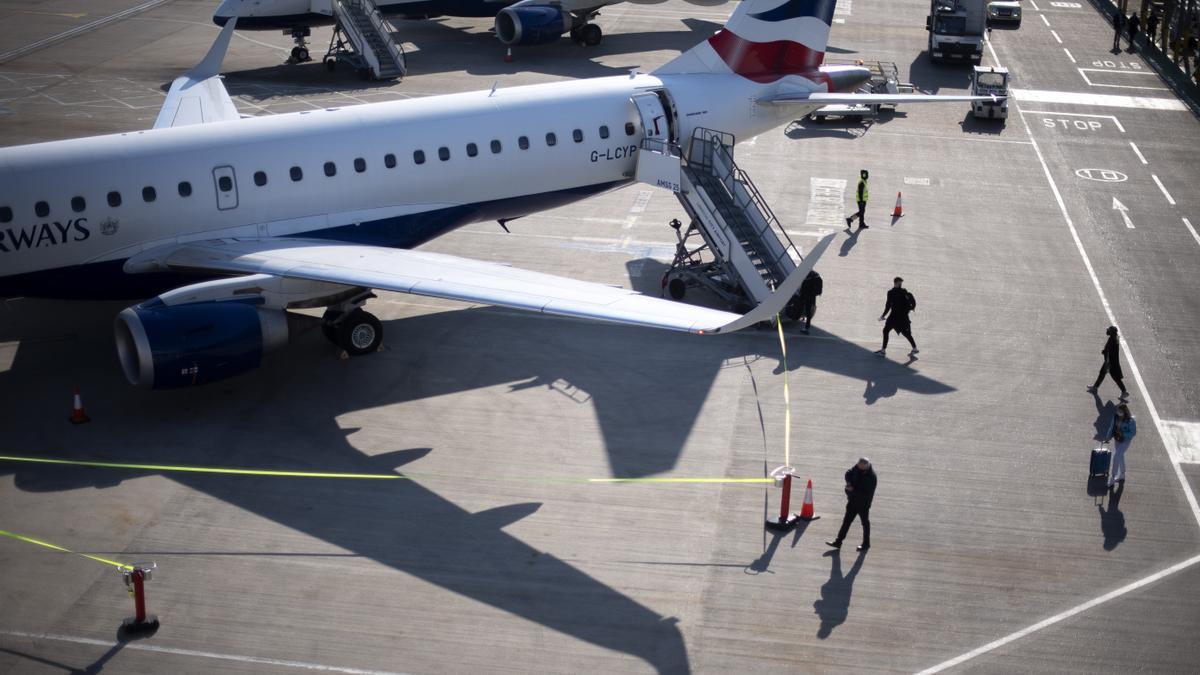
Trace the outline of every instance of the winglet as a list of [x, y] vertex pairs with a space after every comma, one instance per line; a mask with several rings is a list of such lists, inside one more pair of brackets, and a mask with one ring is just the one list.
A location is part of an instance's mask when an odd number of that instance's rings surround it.
[[219, 72], [237, 22], [235, 17], [227, 21], [220, 34], [202, 61], [183, 75], [174, 80], [154, 125], [154, 129], [239, 119], [237, 110], [220, 79]]
[[780, 313], [799, 289], [805, 278], [834, 238], [836, 234], [827, 234], [805, 255], [801, 264], [793, 271], [779, 288], [774, 291], [770, 297], [755, 308], [738, 319], [717, 328], [696, 330], [697, 333], [706, 334], [727, 333], [737, 331], [764, 321], [770, 320]]

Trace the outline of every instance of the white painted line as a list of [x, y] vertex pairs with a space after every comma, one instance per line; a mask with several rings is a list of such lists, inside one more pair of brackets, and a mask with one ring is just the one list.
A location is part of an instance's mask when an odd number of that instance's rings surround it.
[[1086, 602], [954, 658], [921, 671], [917, 675], [931, 675], [956, 666], [1074, 616], [1112, 600], [1144, 587], [1188, 568], [1200, 562], [1200, 556], [1196, 556]]
[[1134, 142], [1130, 140], [1129, 144], [1143, 165], [1149, 164]]
[[1160, 190], [1166, 198], [1170, 205], [1174, 206], [1176, 203], [1172, 196], [1168, 192], [1165, 187], [1157, 176], [1157, 175], [1152, 174], [1152, 178]]
[[1125, 133], [1125, 129], [1116, 116], [1110, 115], [1089, 114], [1075, 113], [1069, 113], [1045, 111], [1025, 110], [1019, 110], [1019, 114], [1035, 114], [1054, 115], [1079, 117], [1100, 118], [1108, 119], [1112, 120], [1121, 133]]
[[276, 659], [165, 647], [139, 642], [127, 642], [121, 643], [105, 640], [45, 633], [39, 634], [18, 631], [0, 630], [0, 635], [35, 640], [45, 640], [97, 646], [109, 648], [121, 645], [124, 650], [138, 651], [230, 661], [249, 664], [281, 667], [326, 672], [345, 673], [355, 675], [397, 675], [387, 671], [379, 671]]
[[1034, 0], [1030, 0], [1031, 5], [1035, 11], [1041, 11]]
[[1076, 59], [1073, 56], [1069, 51], [1068, 49], [1064, 47], [1063, 50], [1072, 63], [1077, 63]]
[[[1053, 30], [1050, 31], [1052, 35], [1059, 44], [1062, 44], [1062, 41], [1058, 34]], [[1044, 19], [1044, 15], [1042, 15], [1043, 17]]]
[[1200, 464], [1200, 423], [1196, 422], [1176, 421], [1163, 421], [1165, 426], [1174, 439], [1175, 454], [1172, 460], [1181, 463]]
[[1050, 27], [1050, 24], [1048, 20], [1044, 14], [1039, 14], [1040, 17], [1044, 23], [1047, 27]]
[[1188, 109], [1181, 101], [1171, 98], [1082, 93], [1042, 90], [1010, 89], [1010, 93], [1019, 101], [1034, 103], [1055, 103], [1155, 110], [1178, 111], [1187, 111]]
[[1122, 74], [1127, 74], [1150, 75], [1157, 76], [1157, 73], [1142, 71], [1123, 71], [1107, 69], [1083, 68], [1076, 68], [1088, 86], [1148, 90], [1153, 90], [1170, 91], [1165, 87], [1107, 84], [1094, 82], [1087, 76], [1086, 72], [1098, 72]]
[[1185, 225], [1193, 237], [1196, 241], [1199, 246], [1200, 244], [1200, 236], [1190, 222], [1185, 216], [1182, 220]]
[[929, 186], [931, 183], [930, 179], [926, 177], [910, 177], [906, 176], [904, 179], [904, 184], [909, 185]]

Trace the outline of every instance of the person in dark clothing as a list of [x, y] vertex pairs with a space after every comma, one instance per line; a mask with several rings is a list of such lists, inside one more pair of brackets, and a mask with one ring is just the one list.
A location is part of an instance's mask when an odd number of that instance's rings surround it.
[[1151, 12], [1150, 16], [1148, 17], [1146, 27], [1148, 43], [1153, 46], [1156, 42], [1156, 33], [1157, 35], [1160, 20], [1157, 12]]
[[889, 339], [889, 333], [894, 330], [904, 336], [912, 347], [910, 354], [918, 354], [919, 350], [911, 333], [911, 323], [909, 315], [915, 308], [916, 302], [912, 294], [902, 287], [903, 279], [899, 277], [894, 277], [894, 288], [888, 291], [885, 309], [879, 320], [887, 320], [883, 329], [883, 344], [881, 349], [874, 352], [880, 355], [885, 355]]
[[1125, 18], [1119, 7], [1114, 13], [1112, 18], [1114, 31], [1112, 51], [1116, 53], [1120, 52], [1120, 40], [1123, 29], [1125, 25]]
[[866, 169], [860, 170], [860, 178], [857, 185], [856, 194], [857, 213], [847, 218], [847, 229], [856, 216], [859, 220], [859, 228], [864, 229], [868, 228], [864, 221], [865, 217], [865, 210], [868, 200], [869, 195], [868, 184], [869, 172]]
[[809, 334], [811, 327], [811, 321], [815, 314], [817, 298], [823, 291], [823, 281], [817, 271], [813, 270], [808, 273], [799, 290], [798, 296], [800, 313], [799, 317], [805, 321], [804, 333]]
[[1140, 28], [1140, 20], [1136, 12], [1132, 12], [1129, 17], [1127, 23], [1129, 47], [1127, 51], [1131, 53], [1135, 51], [1135, 41]]
[[876, 488], [877, 478], [869, 459], [861, 456], [857, 463], [845, 472], [845, 490], [847, 497], [847, 502], [844, 519], [836, 539], [826, 542], [829, 547], [840, 548], [855, 517], [859, 517], [863, 531], [863, 541], [856, 551], [867, 551], [870, 547], [870, 529], [869, 512]]
[[1095, 383], [1088, 389], [1094, 392], [1101, 384], [1106, 374], [1112, 377], [1121, 390], [1121, 399], [1126, 399], [1129, 395], [1128, 391], [1123, 383], [1123, 372], [1119, 360], [1120, 350], [1117, 326], [1110, 326], [1107, 330], [1108, 339], [1102, 351], [1104, 361]]

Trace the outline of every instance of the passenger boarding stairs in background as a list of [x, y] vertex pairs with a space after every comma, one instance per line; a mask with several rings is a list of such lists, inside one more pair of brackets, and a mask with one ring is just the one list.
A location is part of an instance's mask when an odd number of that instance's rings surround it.
[[663, 282], [672, 297], [680, 300], [688, 286], [701, 286], [709, 289], [738, 309], [747, 310], [765, 300], [795, 269], [802, 258], [773, 213], [746, 173], [732, 160], [734, 137], [725, 133], [698, 127], [685, 151], [674, 145], [650, 139], [643, 142], [639, 153], [638, 180], [673, 190], [691, 220], [685, 231], [676, 220], [672, 224], [677, 230], [677, 254]]
[[394, 37], [391, 25], [383, 16], [373, 0], [334, 0], [333, 5], [337, 22], [325, 63], [332, 68], [334, 59], [347, 61], [364, 77], [371, 79], [389, 79], [401, 77], [406, 74], [405, 56], [403, 50]]

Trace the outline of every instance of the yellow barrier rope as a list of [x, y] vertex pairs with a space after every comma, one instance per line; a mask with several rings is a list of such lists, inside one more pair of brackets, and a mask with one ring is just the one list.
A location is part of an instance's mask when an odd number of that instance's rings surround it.
[[60, 546], [24, 535], [4, 530], [0, 530], [0, 536], [6, 537], [44, 547], [53, 550], [80, 556], [86, 558], [122, 569], [134, 569], [131, 565], [84, 553], [76, 552]]

